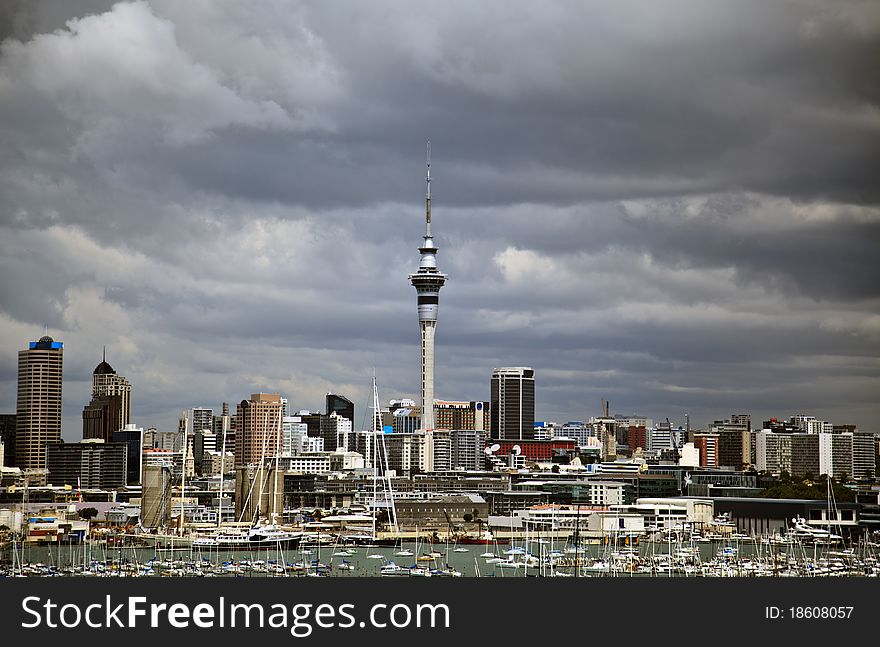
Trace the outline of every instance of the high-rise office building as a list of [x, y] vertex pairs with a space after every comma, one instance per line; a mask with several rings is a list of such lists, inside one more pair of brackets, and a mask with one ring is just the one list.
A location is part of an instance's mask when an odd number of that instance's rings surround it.
[[221, 450], [218, 439], [211, 429], [202, 429], [194, 432], [192, 438], [192, 447], [194, 463], [194, 467], [197, 474], [202, 474], [202, 464], [205, 454], [209, 452], [219, 451]]
[[23, 469], [46, 469], [46, 449], [49, 444], [61, 442], [62, 367], [63, 361], [63, 344], [47, 335], [34, 342], [29, 342], [29, 348], [19, 352], [15, 458], [17, 466]]
[[352, 425], [351, 420], [344, 416], [333, 412], [328, 415], [322, 417], [320, 422], [321, 436], [326, 451], [333, 451], [341, 447], [348, 451], [348, 436], [352, 431]]
[[820, 462], [819, 434], [799, 432], [791, 433], [776, 433], [765, 429], [756, 433], [756, 451], [755, 466], [758, 471], [766, 471], [777, 476], [785, 471], [797, 478], [801, 478], [808, 474], [815, 476], [819, 474]]
[[144, 441], [144, 430], [136, 425], [130, 423], [121, 430], [113, 432], [112, 439], [114, 443], [121, 443], [126, 445], [127, 449], [126, 484], [131, 485], [141, 484], [142, 475], [142, 464]]
[[266, 515], [275, 522], [283, 509], [283, 478], [276, 467], [275, 460], [282, 450], [283, 429], [282, 424], [284, 406], [280, 394], [257, 393], [239, 403], [236, 413], [236, 428], [234, 460], [235, 470], [235, 489], [236, 517], [255, 521], [258, 515]]
[[108, 443], [112, 441], [112, 434], [120, 429], [119, 424], [122, 399], [120, 395], [99, 395], [93, 396], [90, 403], [84, 407], [82, 414], [83, 427], [82, 436], [83, 440], [100, 439]]
[[186, 431], [189, 433], [194, 433], [200, 431], [213, 431], [213, 410], [209, 408], [193, 408], [189, 415], [190, 428]]
[[[103, 355], [101, 363], [94, 369], [92, 379], [92, 398], [119, 396], [119, 405], [115, 420], [109, 423], [110, 433], [120, 430], [130, 423], [131, 407], [131, 386], [125, 377], [118, 374], [106, 361], [106, 354]], [[108, 442], [110, 438], [105, 438]]]
[[867, 478], [874, 478], [877, 473], [876, 455], [877, 451], [877, 435], [867, 432], [861, 432], [856, 429], [853, 432], [852, 467], [851, 476], [858, 479]]
[[665, 450], [674, 450], [680, 447], [687, 439], [683, 438], [681, 433], [673, 429], [671, 423], [667, 422], [658, 422], [652, 428], [648, 429], [647, 441], [648, 445], [647, 450], [654, 452], [662, 452]]
[[700, 455], [700, 467], [719, 467], [718, 459], [719, 455], [719, 435], [716, 433], [697, 433], [693, 435], [693, 443]]
[[421, 428], [423, 419], [421, 406], [404, 406], [402, 407], [391, 407], [391, 423], [394, 433], [413, 433]]
[[485, 431], [488, 422], [489, 403], [481, 401], [439, 401], [435, 401], [434, 410], [435, 424], [437, 429], [464, 430], [470, 430]]
[[321, 421], [325, 414], [318, 412], [311, 412], [307, 410], [301, 410], [295, 414], [301, 421], [307, 425], [307, 435], [310, 437], [321, 437]]
[[431, 430], [435, 428], [433, 406], [434, 400], [435, 332], [439, 302], [439, 292], [447, 280], [447, 275], [440, 272], [437, 267], [436, 256], [438, 249], [434, 244], [431, 231], [430, 141], [427, 147], [426, 200], [426, 227], [423, 244], [419, 249], [421, 256], [420, 264], [417, 272], [410, 274], [408, 278], [417, 291], [417, 300], [421, 339], [421, 385], [420, 389], [422, 413], [422, 429]]
[[716, 420], [709, 426], [708, 432], [718, 434], [718, 465], [722, 467], [732, 467], [738, 470], [751, 463], [751, 433], [750, 429], [751, 421], [749, 414], [732, 414], [729, 420]]
[[[389, 469], [396, 471], [398, 475], [408, 476], [414, 473], [435, 471], [434, 460], [435, 449], [434, 447], [435, 435], [433, 431], [421, 430], [417, 431], [386, 434], [383, 438]], [[449, 456], [448, 435], [438, 433], [436, 438], [441, 440], [445, 447], [440, 453], [445, 457], [444, 464], [441, 469], [448, 469]]]
[[322, 437], [312, 437], [308, 436], [308, 428], [306, 424], [302, 422], [299, 416], [285, 416], [282, 422], [282, 448], [281, 457], [288, 457], [304, 453], [320, 451], [324, 451], [324, 442]]
[[486, 431], [465, 429], [463, 430], [451, 430], [450, 437], [451, 469], [477, 470], [483, 468], [484, 451], [486, 444]]
[[213, 417], [212, 429], [217, 440], [217, 449], [222, 452], [225, 451], [232, 453], [235, 439], [232, 423], [232, 418], [229, 414], [229, 408], [228, 403], [223, 402], [221, 410], [221, 415]]
[[251, 395], [250, 400], [242, 400], [236, 410], [237, 426], [235, 442], [235, 468], [261, 464], [261, 459], [273, 459], [281, 451], [282, 421], [282, 406], [280, 394], [270, 394], [259, 393]]
[[627, 439], [628, 445], [631, 451], [634, 451], [640, 448], [646, 450], [648, 445], [647, 436], [648, 438], [647, 429], [645, 426], [632, 426], [632, 425], [627, 428]]
[[494, 369], [491, 379], [490, 392], [490, 433], [492, 439], [513, 440], [530, 440], [534, 438], [535, 388], [534, 369], [527, 367], [503, 367]]
[[843, 433], [839, 434], [820, 432], [818, 444], [819, 452], [819, 475], [830, 475], [836, 478], [853, 475], [853, 433]]
[[78, 443], [56, 443], [47, 445], [47, 456], [48, 482], [54, 485], [67, 485], [85, 488], [116, 489], [126, 485], [127, 469], [127, 445], [123, 443], [105, 443], [103, 439], [95, 438]]
[[0, 463], [0, 467], [5, 466], [10, 467], [15, 465], [15, 447], [16, 425], [16, 414], [0, 414], [0, 440], [4, 445], [4, 460]]
[[354, 403], [344, 396], [331, 393], [326, 394], [326, 415], [328, 416], [334, 413], [347, 419], [351, 422], [353, 429], [355, 425], [355, 420]]

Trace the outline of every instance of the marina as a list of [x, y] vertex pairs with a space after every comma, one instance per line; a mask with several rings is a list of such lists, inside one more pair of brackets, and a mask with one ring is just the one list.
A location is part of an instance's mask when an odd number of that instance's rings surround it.
[[3, 550], [0, 577], [397, 577], [862, 577], [880, 576], [879, 543], [866, 537], [852, 544], [800, 538], [794, 524], [793, 531], [785, 535], [733, 539], [709, 538], [693, 533], [655, 533], [651, 538], [635, 543], [612, 537], [602, 541], [556, 543], [543, 538], [473, 546], [404, 541], [391, 545], [341, 543], [339, 536], [306, 537], [293, 549], [280, 538], [272, 548], [254, 549], [226, 548], [194, 540], [185, 545], [158, 547], [119, 542], [114, 545], [88, 541], [81, 544], [29, 546], [7, 545]]

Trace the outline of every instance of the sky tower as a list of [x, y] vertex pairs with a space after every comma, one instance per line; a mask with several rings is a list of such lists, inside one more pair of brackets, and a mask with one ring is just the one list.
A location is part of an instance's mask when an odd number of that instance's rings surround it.
[[434, 343], [435, 331], [439, 301], [439, 292], [447, 280], [447, 276], [439, 271], [436, 262], [436, 254], [438, 250], [433, 241], [431, 231], [430, 141], [428, 140], [426, 154], [427, 165], [426, 186], [426, 227], [423, 244], [419, 249], [421, 258], [418, 270], [409, 275], [409, 280], [417, 291], [418, 312], [421, 335], [421, 387], [422, 429], [434, 430], [434, 368], [435, 362]]

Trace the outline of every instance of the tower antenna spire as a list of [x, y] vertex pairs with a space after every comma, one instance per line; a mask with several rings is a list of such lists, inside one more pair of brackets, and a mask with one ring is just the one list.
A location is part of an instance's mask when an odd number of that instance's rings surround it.
[[429, 139], [426, 144], [426, 165], [427, 169], [426, 180], [426, 238], [431, 238], [431, 178], [430, 174], [431, 162], [431, 144]]
[[102, 357], [102, 361], [105, 362], [106, 362], [106, 345], [104, 345], [103, 348]]

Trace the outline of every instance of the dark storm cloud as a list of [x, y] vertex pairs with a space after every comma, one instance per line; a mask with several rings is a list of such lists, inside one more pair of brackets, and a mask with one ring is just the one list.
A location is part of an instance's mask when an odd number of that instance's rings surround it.
[[[171, 427], [178, 408], [238, 400], [253, 390], [281, 390], [296, 407], [319, 408], [323, 394], [336, 389], [366, 403], [370, 366], [378, 369], [384, 395], [416, 395], [418, 333], [408, 272], [415, 268], [423, 207], [424, 140], [434, 141], [434, 208], [440, 265], [448, 274], [438, 329], [437, 393], [449, 398], [487, 397], [489, 372], [496, 365], [535, 365], [539, 376], [539, 417], [589, 418], [603, 396], [627, 410], [704, 422], [745, 408], [758, 417], [806, 410], [835, 420], [874, 424], [880, 375], [878, 186], [873, 176], [880, 161], [880, 84], [871, 62], [880, 59], [880, 12], [870, 3], [667, 2], [451, 3], [172, 2], [82, 2], [7, 2], [0, 11], [0, 348], [11, 367], [17, 350], [47, 324], [66, 342], [65, 435], [73, 438], [99, 348], [108, 343], [114, 366], [136, 384], [135, 414], [140, 422]], [[0, 398], [14, 407], [14, 380], [5, 373]]]
[[26, 41], [36, 34], [48, 32], [63, 28], [68, 20], [93, 13], [100, 13], [109, 9], [114, 4], [114, 0], [60, 0], [37, 2], [30, 0], [6, 0], [0, 7], [0, 40], [11, 38]]

